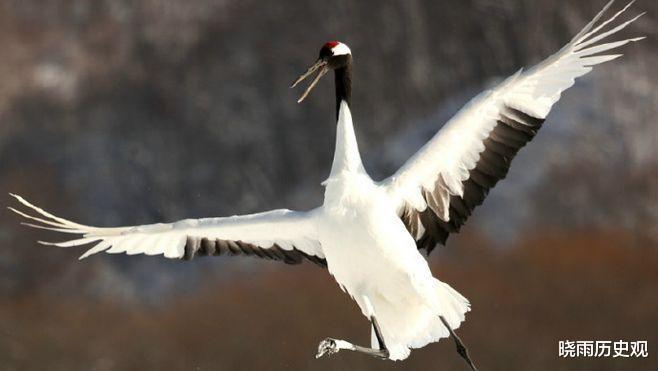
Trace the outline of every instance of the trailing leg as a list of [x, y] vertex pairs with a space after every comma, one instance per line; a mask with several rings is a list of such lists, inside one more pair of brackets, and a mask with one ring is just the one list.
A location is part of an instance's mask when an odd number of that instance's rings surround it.
[[469, 355], [468, 350], [463, 343], [459, 337], [450, 326], [446, 320], [443, 316], [438, 316], [441, 320], [450, 333], [451, 336], [455, 342], [456, 348], [457, 351], [462, 358], [464, 358], [473, 371], [478, 371], [474, 363], [471, 359]]

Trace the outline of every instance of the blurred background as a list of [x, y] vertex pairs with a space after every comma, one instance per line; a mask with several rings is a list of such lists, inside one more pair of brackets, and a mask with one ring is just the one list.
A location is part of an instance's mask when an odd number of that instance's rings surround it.
[[[323, 42], [336, 39], [349, 44], [355, 56], [353, 114], [366, 168], [377, 179], [391, 174], [473, 95], [523, 67], [536, 63], [568, 42], [604, 5], [604, 1], [507, 0], [385, 1], [122, 0], [0, 0], [0, 195], [15, 192], [62, 216], [91, 225], [114, 226], [253, 212], [276, 208], [308, 209], [322, 203], [322, 182], [329, 173], [334, 141], [333, 82], [326, 79], [301, 106], [294, 102], [301, 91], [288, 89], [290, 82], [314, 60]], [[658, 95], [658, 2], [640, 0], [627, 17], [644, 9], [649, 12], [620, 36], [647, 35], [648, 39], [624, 48], [625, 57], [597, 68], [563, 96], [536, 139], [517, 156], [507, 180], [501, 181], [459, 234], [428, 257], [435, 275], [471, 299], [473, 309], [459, 332], [482, 370], [655, 370], [658, 341]], [[467, 370], [449, 340], [413, 352], [405, 363], [382, 362], [355, 353], [314, 360], [317, 343], [328, 335], [368, 344], [369, 324], [325, 270], [308, 263], [296, 267], [250, 258], [203, 258], [185, 262], [139, 256], [95, 256], [78, 263], [82, 250], [47, 248], [34, 242], [61, 238], [20, 226], [16, 216], [0, 210], [0, 370]], [[649, 340], [649, 359], [559, 359], [558, 340], [621, 340]], [[17, 204], [7, 196], [0, 196], [5, 206]]]

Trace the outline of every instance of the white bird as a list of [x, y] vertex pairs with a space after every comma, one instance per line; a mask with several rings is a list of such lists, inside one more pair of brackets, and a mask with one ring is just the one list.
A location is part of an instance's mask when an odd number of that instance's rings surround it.
[[12, 196], [38, 216], [9, 208], [30, 221], [24, 225], [83, 236], [69, 241], [43, 244], [65, 247], [92, 244], [80, 259], [99, 252], [156, 255], [177, 259], [189, 259], [198, 255], [249, 255], [296, 264], [305, 259], [327, 268], [344, 291], [348, 292], [371, 323], [371, 348], [354, 345], [346, 341], [327, 338], [320, 343], [317, 357], [344, 349], [361, 352], [384, 359], [402, 360], [408, 357], [412, 348], [418, 348], [452, 335], [459, 352], [474, 370], [474, 365], [454, 330], [458, 328], [470, 309], [469, 301], [450, 286], [434, 278], [420, 249], [430, 252], [439, 243], [444, 244], [449, 234], [458, 231], [476, 206], [482, 203], [490, 189], [507, 174], [512, 158], [536, 133], [563, 92], [574, 84], [574, 79], [592, 71], [592, 66], [615, 59], [621, 54], [607, 54], [612, 50], [642, 37], [602, 43], [604, 39], [622, 30], [642, 14], [605, 31], [605, 27], [629, 8], [629, 4], [606, 21], [598, 23], [611, 2], [561, 50], [533, 68], [519, 71], [494, 88], [475, 97], [390, 178], [380, 182], [372, 180], [363, 167], [354, 132], [351, 111], [352, 53], [346, 44], [334, 41], [324, 44], [316, 63], [294, 83], [293, 87], [316, 71], [316, 77], [298, 101], [303, 101], [323, 75], [333, 70], [335, 74], [337, 129], [335, 153], [330, 175], [325, 182], [324, 202], [320, 207], [306, 212], [278, 210], [248, 215], [180, 221], [173, 223], [111, 228], [87, 226], [58, 217], [39, 208], [17, 195]]

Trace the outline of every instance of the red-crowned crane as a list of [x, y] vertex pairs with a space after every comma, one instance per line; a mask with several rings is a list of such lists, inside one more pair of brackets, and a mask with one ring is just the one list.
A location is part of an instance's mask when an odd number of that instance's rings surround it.
[[361, 352], [383, 359], [402, 360], [408, 357], [412, 348], [418, 348], [452, 335], [460, 354], [475, 371], [475, 366], [454, 330], [460, 326], [470, 308], [469, 301], [446, 283], [434, 278], [420, 250], [430, 251], [460, 229], [476, 206], [482, 203], [490, 189], [507, 174], [511, 161], [520, 149], [534, 137], [562, 92], [573, 85], [575, 79], [591, 71], [592, 67], [620, 56], [608, 52], [640, 38], [601, 42], [634, 22], [639, 16], [603, 31], [628, 8], [629, 4], [606, 21], [599, 21], [611, 2], [561, 50], [530, 70], [517, 72], [493, 89], [483, 92], [471, 101], [390, 178], [380, 182], [372, 180], [363, 167], [353, 126], [351, 110], [352, 68], [353, 59], [350, 48], [344, 43], [334, 41], [325, 43], [315, 64], [294, 82], [293, 87], [313, 73], [317, 75], [298, 101], [304, 100], [323, 75], [333, 70], [335, 76], [337, 130], [335, 152], [330, 175], [326, 181], [324, 202], [320, 207], [306, 212], [278, 210], [248, 215], [178, 221], [174, 223], [110, 228], [88, 226], [55, 216], [14, 195], [17, 200], [37, 215], [10, 208], [29, 220], [28, 226], [83, 236], [69, 241], [43, 244], [65, 247], [92, 244], [81, 258], [100, 252], [157, 255], [178, 259], [189, 259], [197, 255], [244, 254], [296, 264], [306, 259], [327, 268], [341, 287], [354, 299], [371, 325], [371, 347], [356, 346], [346, 341], [328, 338], [320, 342], [317, 357], [345, 350]]

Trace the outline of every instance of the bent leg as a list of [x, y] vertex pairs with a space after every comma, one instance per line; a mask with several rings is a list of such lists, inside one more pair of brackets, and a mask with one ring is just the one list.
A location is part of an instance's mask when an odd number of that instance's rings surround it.
[[320, 342], [316, 356], [317, 359], [327, 354], [328, 355], [334, 354], [342, 350], [349, 350], [365, 354], [382, 359], [389, 359], [389, 352], [386, 346], [377, 321], [375, 317], [371, 315], [370, 319], [379, 344], [379, 349], [370, 348], [352, 344], [352, 343], [343, 340], [327, 338]]

